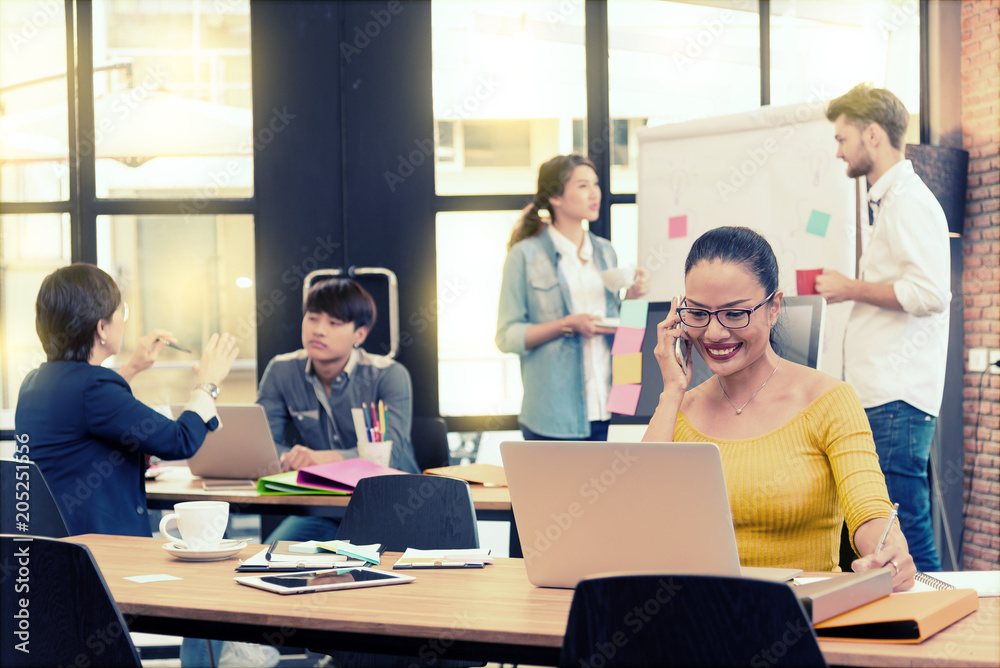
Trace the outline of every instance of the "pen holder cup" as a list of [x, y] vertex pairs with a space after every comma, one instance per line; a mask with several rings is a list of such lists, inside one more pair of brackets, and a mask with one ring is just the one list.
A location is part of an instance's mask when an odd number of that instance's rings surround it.
[[[194, 551], [209, 551], [218, 549], [224, 536], [228, 522], [229, 510], [229, 502], [213, 501], [194, 501], [174, 504], [174, 512], [163, 516], [159, 524], [159, 530], [163, 537], [171, 540]], [[174, 535], [168, 531], [168, 525], [174, 521], [181, 536]]]
[[376, 442], [359, 441], [358, 446], [359, 456], [363, 459], [380, 466], [388, 467], [392, 448], [392, 440]]

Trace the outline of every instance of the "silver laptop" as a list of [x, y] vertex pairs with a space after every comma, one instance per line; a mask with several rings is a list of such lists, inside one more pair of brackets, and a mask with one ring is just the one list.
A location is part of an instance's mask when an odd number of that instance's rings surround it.
[[502, 443], [500, 448], [529, 581], [536, 586], [572, 588], [583, 578], [600, 573], [652, 571], [663, 573], [759, 577], [783, 582], [803, 572], [797, 569], [741, 569], [719, 450], [712, 443], [625, 443], [573, 441], [511, 441]]
[[[216, 408], [223, 427], [213, 432], [209, 432], [204, 442], [195, 455], [187, 460], [192, 474], [206, 478], [255, 479], [263, 476], [281, 472], [280, 463], [263, 407], [257, 404], [218, 404]], [[171, 411], [176, 419], [184, 410], [184, 405], [171, 405]]]

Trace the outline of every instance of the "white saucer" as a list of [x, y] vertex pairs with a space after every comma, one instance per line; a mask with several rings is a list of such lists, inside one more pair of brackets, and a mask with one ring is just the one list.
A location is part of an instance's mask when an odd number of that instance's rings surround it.
[[203, 551], [195, 551], [172, 541], [162, 545], [162, 548], [178, 559], [190, 561], [215, 561], [227, 559], [240, 551], [249, 544], [245, 541], [229, 540], [223, 540], [219, 549]]

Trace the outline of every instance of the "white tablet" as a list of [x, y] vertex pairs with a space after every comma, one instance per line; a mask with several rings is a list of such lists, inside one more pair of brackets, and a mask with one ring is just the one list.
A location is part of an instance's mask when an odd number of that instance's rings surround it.
[[343, 568], [257, 576], [244, 576], [234, 578], [238, 583], [281, 594], [294, 594], [408, 583], [414, 580], [414, 576], [366, 568]]

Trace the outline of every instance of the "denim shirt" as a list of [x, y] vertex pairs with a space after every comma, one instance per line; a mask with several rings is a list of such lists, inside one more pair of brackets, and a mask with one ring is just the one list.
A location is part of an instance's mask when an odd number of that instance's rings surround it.
[[[578, 335], [561, 336], [531, 349], [526, 348], [526, 331], [530, 325], [554, 321], [572, 313], [568, 286], [558, 266], [560, 256], [549, 235], [544, 232], [516, 243], [509, 251], [504, 264], [495, 341], [500, 351], [519, 354], [524, 394], [519, 422], [535, 433], [558, 438], [587, 438], [590, 434], [590, 423], [587, 419], [582, 338]], [[594, 249], [594, 260], [599, 272], [617, 266], [617, 257], [609, 241], [588, 232]], [[619, 295], [606, 290], [606, 317], [614, 318], [619, 316]], [[609, 347], [614, 336], [608, 335]], [[610, 385], [610, 374], [605, 381]]]
[[410, 437], [412, 414], [412, 384], [408, 371], [400, 364], [382, 356], [369, 354], [361, 349], [355, 349], [343, 372], [331, 382], [331, 392], [328, 397], [320, 379], [313, 373], [305, 349], [296, 352], [278, 355], [268, 363], [259, 385], [257, 403], [264, 407], [275, 443], [280, 455], [298, 443], [314, 450], [340, 450], [345, 458], [358, 458], [357, 440], [351, 408], [362, 408], [362, 402], [372, 405], [382, 400], [385, 405], [388, 429], [385, 438], [393, 442], [389, 466], [411, 473], [419, 473]]

